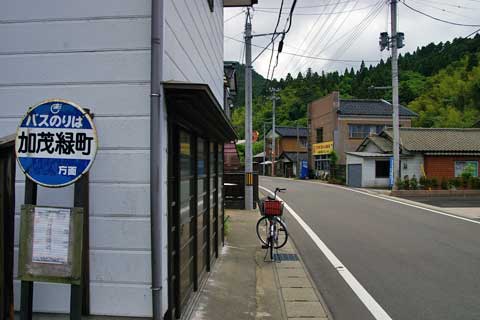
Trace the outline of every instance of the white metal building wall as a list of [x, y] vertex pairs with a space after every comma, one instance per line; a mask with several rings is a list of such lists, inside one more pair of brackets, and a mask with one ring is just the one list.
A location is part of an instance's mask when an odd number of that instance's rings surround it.
[[[62, 98], [69, 99], [94, 111], [99, 140], [99, 152], [90, 173], [90, 277], [91, 313], [96, 314], [151, 316], [151, 285], [149, 181], [150, 0], [85, 0], [81, 1], [65, 0], [18, 0], [0, 2], [0, 137], [14, 132], [27, 107], [47, 98]], [[214, 13], [210, 12], [208, 1], [166, 0], [166, 13], [164, 79], [208, 84], [219, 102], [223, 105], [223, 1], [215, 0]], [[36, 284], [34, 295], [34, 311], [51, 312], [69, 312], [69, 286]], [[69, 206], [73, 204], [73, 187], [56, 190], [39, 188], [39, 204]], [[16, 194], [16, 257], [18, 252], [19, 205], [23, 202], [24, 177], [17, 167]], [[19, 306], [19, 282], [15, 283], [15, 303]], [[164, 289], [168, 285], [165, 276]], [[163, 271], [166, 276], [166, 263]]]
[[[150, 0], [85, 0], [81, 1], [65, 0], [15, 0], [0, 3], [0, 115], [0, 136], [13, 133], [27, 107], [47, 98], [62, 98], [69, 99], [91, 109], [94, 114], [100, 143], [97, 158], [91, 170], [90, 195], [90, 276], [91, 311], [95, 314], [151, 315], [151, 297], [149, 193], [149, 111], [150, 69]], [[48, 312], [69, 312], [69, 286], [36, 284], [34, 294], [34, 310]], [[39, 204], [72, 206], [73, 200], [73, 187], [57, 190], [39, 189]], [[17, 214], [23, 201], [24, 177], [17, 168], [16, 193]], [[19, 306], [19, 282], [15, 286], [15, 303]], [[15, 245], [18, 249], [18, 232], [19, 220], [17, 216]]]
[[164, 79], [208, 84], [219, 103], [223, 106], [223, 96], [224, 92], [223, 79], [223, 0], [214, 0], [214, 11], [211, 12], [207, 0], [169, 0], [165, 2], [166, 29], [165, 59], [164, 57], [165, 67]]

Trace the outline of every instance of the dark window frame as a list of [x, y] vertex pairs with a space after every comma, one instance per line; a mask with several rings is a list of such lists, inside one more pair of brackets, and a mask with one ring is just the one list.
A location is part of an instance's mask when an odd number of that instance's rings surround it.
[[[323, 135], [324, 131], [323, 133], [323, 127], [321, 128], [317, 128], [316, 131], [316, 143], [320, 143], [324, 142]], [[321, 134], [318, 133], [320, 132]]]
[[[389, 178], [390, 174], [390, 161], [388, 160], [375, 160], [375, 178]], [[381, 165], [385, 167], [379, 167], [379, 164], [383, 164]]]

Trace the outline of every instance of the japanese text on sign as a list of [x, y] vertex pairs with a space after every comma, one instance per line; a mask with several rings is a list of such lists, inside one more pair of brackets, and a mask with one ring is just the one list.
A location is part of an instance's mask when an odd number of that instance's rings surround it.
[[57, 208], [36, 207], [34, 217], [33, 247], [32, 254], [32, 262], [56, 264], [66, 264], [68, 261], [69, 246], [70, 226], [70, 210]]
[[94, 139], [93, 135], [90, 135], [86, 132], [67, 132], [60, 130], [53, 133], [51, 128], [49, 132], [42, 131], [36, 132], [31, 129], [21, 129], [18, 136], [19, 142], [18, 153], [40, 154], [45, 152], [51, 155], [53, 154], [62, 155], [76, 155], [74, 154], [90, 155], [92, 151], [92, 142]]
[[313, 155], [323, 155], [330, 154], [333, 150], [333, 141], [330, 141], [321, 143], [313, 144], [312, 147], [312, 151]]

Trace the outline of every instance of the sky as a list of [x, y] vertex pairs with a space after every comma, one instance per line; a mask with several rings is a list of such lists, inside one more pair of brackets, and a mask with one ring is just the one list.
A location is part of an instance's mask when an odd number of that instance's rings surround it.
[[[366, 65], [375, 64], [381, 59], [387, 59], [392, 52], [385, 50], [381, 53], [378, 42], [380, 32], [390, 31], [390, 8], [388, 0], [298, 0], [295, 9], [291, 29], [285, 37], [283, 51], [279, 56], [278, 65], [275, 69], [273, 78], [283, 78], [290, 72], [294, 78], [300, 71], [305, 74], [308, 67], [319, 73], [337, 70], [343, 73], [346, 68], [358, 69], [361, 61], [365, 60]], [[402, 3], [398, 2], [398, 31], [405, 33], [405, 46], [399, 50], [400, 55], [433, 42], [438, 43], [452, 40], [456, 37], [465, 37], [480, 28], [480, 0], [401, 0], [412, 8], [437, 18], [456, 23], [478, 26], [458, 26], [438, 21], [411, 10]], [[224, 60], [244, 62], [244, 44], [245, 8], [226, 8], [224, 12]], [[254, 35], [273, 32], [277, 21], [281, 0], [259, 0], [252, 12], [252, 29]], [[271, 45], [253, 64], [255, 71], [267, 77], [271, 52]], [[271, 40], [271, 36], [253, 37], [252, 56], [253, 60]], [[284, 0], [283, 14], [278, 27], [278, 31], [284, 30], [293, 0]], [[269, 75], [270, 79], [277, 55], [275, 51]], [[298, 57], [294, 55], [304, 55], [318, 59]], [[342, 62], [320, 59], [348, 60]]]

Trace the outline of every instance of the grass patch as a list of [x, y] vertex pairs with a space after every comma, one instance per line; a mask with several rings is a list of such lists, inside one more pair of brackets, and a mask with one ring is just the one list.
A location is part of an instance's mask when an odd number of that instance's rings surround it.
[[231, 223], [230, 216], [226, 216], [224, 219], [224, 232], [225, 236], [228, 236], [230, 234], [232, 226], [231, 227]]

